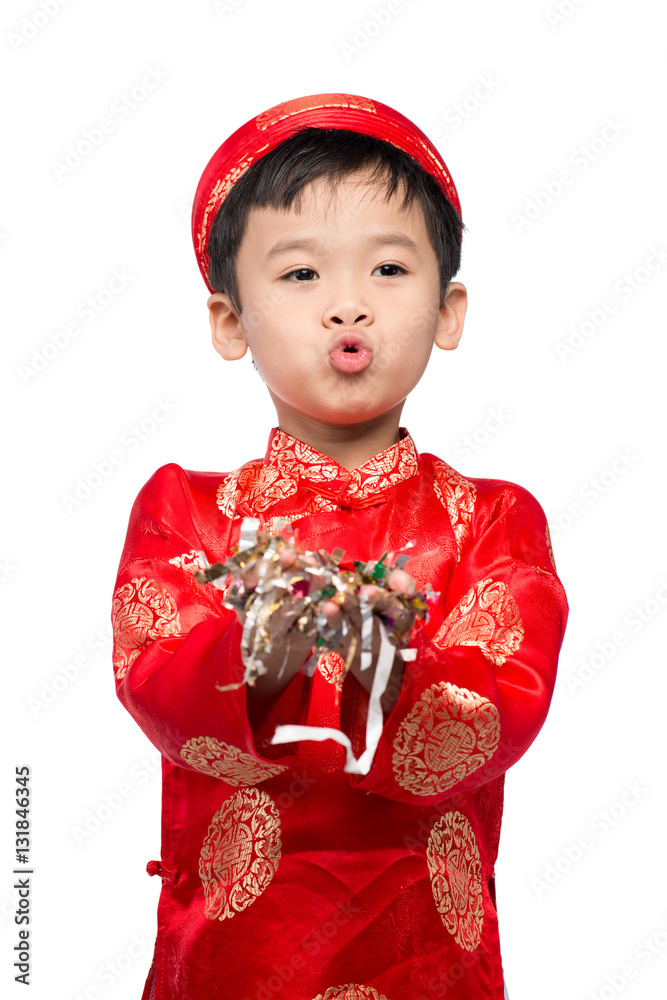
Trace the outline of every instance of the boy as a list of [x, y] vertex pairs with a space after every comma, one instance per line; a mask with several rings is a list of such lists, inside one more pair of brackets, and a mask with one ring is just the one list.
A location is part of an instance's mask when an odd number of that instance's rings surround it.
[[[548, 710], [569, 607], [555, 570], [544, 513], [531, 493], [511, 482], [464, 478], [440, 458], [420, 453], [399, 419], [406, 396], [421, 378], [433, 346], [451, 350], [460, 343], [467, 291], [452, 278], [459, 268], [462, 227], [456, 189], [436, 149], [414, 124], [382, 103], [335, 93], [292, 100], [249, 121], [221, 146], [203, 173], [194, 201], [193, 233], [199, 265], [211, 293], [208, 302], [215, 350], [229, 361], [249, 351], [277, 409], [278, 425], [270, 433], [266, 455], [228, 474], [194, 473], [171, 464], [156, 471], [134, 503], [114, 597], [114, 665], [120, 699], [163, 755], [162, 858], [146, 867], [163, 878], [154, 958], [143, 1000], [430, 1000], [437, 997], [498, 1000], [504, 996], [494, 885], [505, 772], [534, 741]], [[356, 652], [339, 696], [335, 682], [349, 648], [324, 656], [311, 678], [301, 670], [313, 644], [293, 628], [294, 606], [285, 600], [270, 619], [277, 642], [253, 688], [243, 685], [243, 615], [224, 606], [220, 590], [196, 582], [193, 570], [227, 559], [247, 518], [260, 518], [267, 532], [279, 533], [286, 517], [298, 531], [300, 550], [345, 550], [344, 560], [378, 560], [385, 552], [409, 555], [404, 574], [389, 580], [398, 593], [429, 584], [440, 594], [427, 622], [415, 624], [410, 639], [414, 660], [395, 655], [376, 751], [366, 772], [350, 773], [345, 748], [333, 739], [272, 742], [277, 726], [317, 726], [345, 732], [356, 761], [364, 750], [369, 694], [378, 660], [376, 642], [365, 670]], [[333, 628], [346, 612], [332, 605], [325, 612]]]

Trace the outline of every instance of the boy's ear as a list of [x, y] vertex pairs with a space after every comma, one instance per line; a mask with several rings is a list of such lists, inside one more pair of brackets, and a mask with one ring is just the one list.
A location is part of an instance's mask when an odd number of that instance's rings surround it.
[[439, 317], [435, 339], [435, 343], [440, 349], [449, 350], [455, 349], [458, 345], [462, 334], [467, 307], [467, 290], [461, 282], [450, 282], [447, 288], [445, 299], [439, 310]]
[[237, 360], [243, 357], [247, 350], [247, 345], [241, 326], [240, 320], [227, 293], [214, 292], [207, 301], [214, 349], [226, 360]]

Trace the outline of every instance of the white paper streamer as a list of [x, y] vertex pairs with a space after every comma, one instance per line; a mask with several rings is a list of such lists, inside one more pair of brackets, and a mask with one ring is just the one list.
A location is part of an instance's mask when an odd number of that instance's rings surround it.
[[278, 726], [271, 741], [273, 745], [308, 740], [319, 742], [328, 739], [333, 739], [345, 748], [346, 756], [345, 772], [365, 775], [369, 772], [380, 738], [383, 726], [383, 718], [381, 699], [387, 687], [391, 673], [396, 649], [389, 639], [382, 621], [378, 620], [380, 631], [380, 646], [369, 701], [366, 731], [366, 748], [359, 759], [353, 756], [351, 742], [348, 736], [340, 730], [332, 728], [296, 725], [286, 725]]

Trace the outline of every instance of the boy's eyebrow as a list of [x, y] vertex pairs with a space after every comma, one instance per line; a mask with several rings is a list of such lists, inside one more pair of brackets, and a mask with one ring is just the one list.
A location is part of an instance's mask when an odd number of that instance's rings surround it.
[[[398, 232], [389, 233], [380, 233], [367, 236], [361, 241], [364, 246], [372, 249], [387, 245], [398, 246], [411, 251], [421, 257], [421, 252], [417, 244], [405, 234]], [[319, 241], [313, 238], [301, 238], [303, 239], [282, 240], [275, 244], [265, 255], [267, 260], [282, 253], [295, 250], [304, 250], [314, 252], [326, 252], [327, 248]]]

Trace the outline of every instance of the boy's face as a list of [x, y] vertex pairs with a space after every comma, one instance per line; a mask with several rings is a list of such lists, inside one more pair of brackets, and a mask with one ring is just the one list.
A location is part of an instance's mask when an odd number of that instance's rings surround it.
[[208, 301], [215, 348], [225, 359], [241, 358], [248, 348], [275, 404], [281, 428], [287, 430], [309, 424], [333, 428], [367, 424], [387, 415], [399, 416], [405, 399], [424, 373], [434, 344], [446, 350], [458, 346], [466, 307], [465, 287], [453, 281], [441, 306], [438, 262], [428, 235], [421, 207], [415, 200], [408, 210], [402, 210], [400, 189], [386, 202], [384, 190], [370, 182], [366, 171], [344, 177], [335, 191], [326, 180], [317, 179], [303, 189], [300, 211], [252, 208], [237, 259], [237, 278], [242, 314], [236, 315], [226, 294], [214, 293]]

